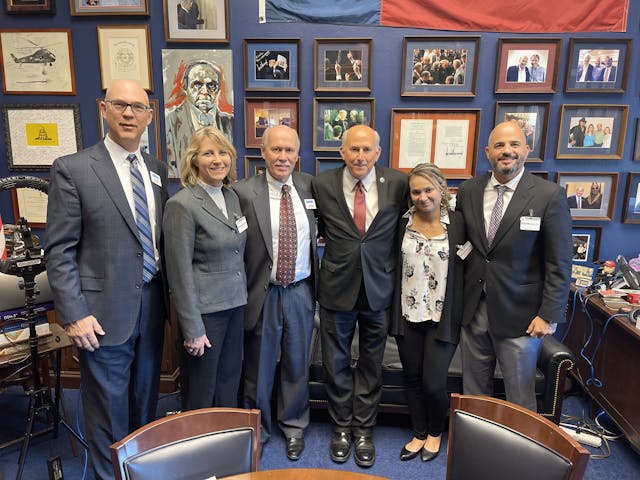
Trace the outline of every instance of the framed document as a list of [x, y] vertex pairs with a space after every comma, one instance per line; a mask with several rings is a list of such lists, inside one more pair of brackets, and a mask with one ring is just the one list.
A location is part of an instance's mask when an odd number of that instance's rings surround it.
[[153, 91], [151, 68], [149, 29], [148, 25], [98, 25], [97, 29], [98, 37], [98, 48], [100, 64], [102, 89], [106, 90], [113, 81], [119, 79], [125, 79], [136, 80], [146, 91]]
[[29, 188], [15, 188], [11, 190], [11, 194], [14, 217], [14, 223], [17, 225], [20, 218], [23, 217], [28, 221], [28, 225], [32, 228], [46, 228], [46, 219], [48, 195], [41, 191]]

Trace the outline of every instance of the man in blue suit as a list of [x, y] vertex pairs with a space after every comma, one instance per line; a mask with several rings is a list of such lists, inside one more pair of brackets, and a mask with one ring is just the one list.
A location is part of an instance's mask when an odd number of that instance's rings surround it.
[[[80, 152], [56, 159], [51, 169], [47, 217], [48, 221], [45, 261], [59, 319], [78, 351], [82, 384], [82, 402], [85, 419], [85, 431], [96, 479], [114, 478], [108, 447], [137, 428], [155, 419], [163, 336], [163, 320], [166, 312], [159, 244], [163, 208], [167, 198], [167, 169], [165, 164], [150, 158], [140, 151], [140, 138], [153, 118], [147, 94], [136, 82], [118, 79], [109, 88], [100, 106], [101, 113], [108, 126], [108, 134], [96, 145]], [[139, 228], [137, 224], [144, 217], [148, 228]]]

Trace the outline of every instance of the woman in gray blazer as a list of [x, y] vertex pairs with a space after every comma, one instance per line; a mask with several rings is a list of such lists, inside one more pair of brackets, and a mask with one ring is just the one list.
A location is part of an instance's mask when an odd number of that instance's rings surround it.
[[187, 410], [216, 406], [236, 407], [242, 362], [243, 326], [244, 307], [247, 302], [247, 286], [243, 260], [246, 238], [246, 221], [242, 215], [237, 195], [227, 186], [235, 177], [236, 150], [216, 127], [204, 127], [194, 133], [184, 154], [180, 178], [184, 187], [166, 203], [163, 224], [168, 280], [180, 327], [183, 348], [181, 363], [182, 383], [182, 409]]

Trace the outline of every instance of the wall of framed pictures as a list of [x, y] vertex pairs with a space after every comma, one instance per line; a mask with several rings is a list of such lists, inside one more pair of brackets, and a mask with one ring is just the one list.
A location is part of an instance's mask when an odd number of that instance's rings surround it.
[[[473, 115], [473, 135], [459, 140], [473, 152], [452, 170], [450, 185], [456, 188], [465, 178], [486, 172], [490, 167], [483, 151], [490, 131], [496, 122], [509, 118], [521, 122], [533, 152], [525, 167], [565, 186], [568, 199], [580, 189], [602, 188], [603, 204], [592, 211], [571, 208], [579, 236], [597, 232], [599, 259], [638, 255], [639, 234], [637, 204], [640, 163], [640, 49], [631, 46], [640, 43], [640, 2], [630, 2], [627, 32], [610, 34], [578, 33], [564, 34], [428, 31], [420, 29], [331, 25], [258, 23], [258, 1], [206, 0], [194, 33], [180, 26], [189, 19], [175, 14], [176, 0], [138, 0], [108, 7], [92, 6], [81, 0], [45, 0], [42, 9], [7, 12], [7, 2], [0, 6], [1, 105], [9, 113], [25, 109], [37, 118], [53, 104], [72, 109], [74, 125], [79, 125], [80, 139], [65, 141], [75, 148], [98, 142], [102, 125], [96, 114], [96, 98], [103, 97], [105, 80], [136, 71], [158, 108], [148, 141], [152, 153], [158, 151], [167, 159], [167, 139], [172, 127], [169, 111], [175, 110], [177, 99], [166, 96], [182, 67], [179, 51], [202, 51], [201, 61], [220, 64], [226, 84], [225, 110], [238, 154], [238, 178], [260, 172], [259, 134], [271, 117], [296, 123], [301, 139], [299, 170], [312, 174], [339, 163], [339, 131], [354, 122], [371, 124], [381, 134], [381, 164], [408, 167], [407, 160], [396, 158], [402, 148], [398, 119], [410, 114], [414, 131], [425, 131], [426, 122], [435, 125], [463, 112]], [[14, 143], [19, 123], [30, 121], [19, 116], [0, 134], [0, 178], [23, 174], [47, 176], [46, 168], [31, 168], [38, 158]], [[425, 73], [420, 63], [440, 51], [444, 71]], [[0, 212], [6, 224], [14, 220], [12, 198], [0, 196]], [[171, 191], [179, 190], [178, 180], [172, 180]], [[433, 145], [431, 159], [439, 158]], [[52, 34], [61, 37], [49, 43]]]

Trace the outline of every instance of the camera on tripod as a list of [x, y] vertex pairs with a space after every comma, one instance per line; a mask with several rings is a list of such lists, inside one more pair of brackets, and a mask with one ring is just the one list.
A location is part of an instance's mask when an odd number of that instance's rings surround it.
[[[44, 257], [43, 251], [39, 244], [39, 239], [31, 231], [25, 218], [20, 218], [18, 224], [14, 228], [12, 234], [12, 239], [7, 241], [8, 251], [9, 254], [6, 260], [0, 261], [0, 273], [26, 278], [33, 278], [37, 275], [45, 270]], [[8, 231], [10, 227], [6, 225]]]

